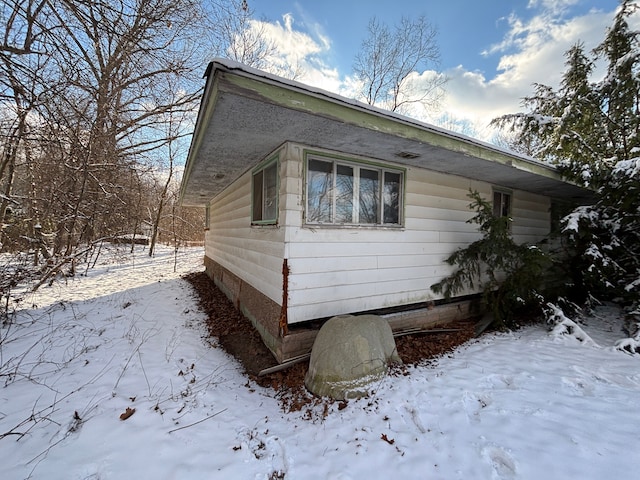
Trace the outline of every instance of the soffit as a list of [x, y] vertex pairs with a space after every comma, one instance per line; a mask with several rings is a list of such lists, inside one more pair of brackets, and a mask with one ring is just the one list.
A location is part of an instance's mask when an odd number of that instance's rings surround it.
[[[592, 195], [590, 191], [563, 181], [554, 169], [539, 162], [512, 154], [474, 140], [340, 98], [324, 92], [305, 90], [304, 86], [281, 82], [270, 76], [257, 76], [254, 71], [247, 72], [241, 69], [229, 69], [224, 65], [215, 65], [209, 75], [183, 179], [181, 197], [184, 205], [204, 205], [285, 142], [291, 141], [315, 148], [334, 150], [338, 152], [480, 180], [496, 185], [583, 203], [588, 202]], [[401, 152], [409, 152], [417, 157], [408, 159], [397, 155]]]

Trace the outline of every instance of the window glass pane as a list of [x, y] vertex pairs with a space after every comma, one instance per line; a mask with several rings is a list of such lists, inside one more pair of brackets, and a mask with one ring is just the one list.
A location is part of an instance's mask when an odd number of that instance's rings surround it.
[[398, 224], [400, 217], [400, 188], [401, 175], [398, 173], [384, 172], [383, 205], [384, 203], [384, 216], [383, 223], [392, 224]]
[[360, 174], [359, 197], [359, 223], [379, 223], [379, 171], [360, 168]]
[[307, 181], [307, 216], [306, 220], [309, 222], [320, 222], [325, 223], [332, 222], [332, 202], [333, 180], [333, 163], [311, 159], [308, 164]]
[[277, 217], [277, 162], [275, 162], [264, 170], [264, 199], [263, 220], [275, 220]]
[[495, 192], [494, 190], [493, 199], [493, 214], [496, 218], [501, 216], [501, 206], [502, 200], [501, 198], [502, 196], [500, 192]]
[[502, 192], [494, 191], [493, 198], [493, 212], [494, 216], [501, 217], [508, 217], [510, 214], [510, 207], [511, 195], [507, 193]]
[[353, 202], [354, 188], [353, 167], [342, 165], [337, 165], [336, 170], [336, 223], [353, 223]]
[[510, 216], [510, 207], [511, 195], [504, 193], [503, 192], [502, 198], [503, 196], [502, 209], [502, 216], [506, 217]]
[[253, 188], [252, 221], [258, 221], [262, 220], [263, 194], [263, 171], [258, 171], [253, 176], [253, 183], [252, 190]]

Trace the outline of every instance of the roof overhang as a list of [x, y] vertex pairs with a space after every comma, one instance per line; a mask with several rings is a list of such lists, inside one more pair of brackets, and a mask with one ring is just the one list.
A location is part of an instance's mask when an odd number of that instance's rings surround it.
[[499, 186], [516, 189], [581, 203], [590, 202], [592, 192], [562, 179], [554, 167], [527, 157], [521, 156], [480, 141], [299, 83], [291, 81], [227, 60], [217, 60], [210, 63], [205, 74], [207, 79], [181, 186], [181, 199], [184, 206], [205, 206], [210, 200], [281, 145], [289, 141], [309, 146], [480, 180]]

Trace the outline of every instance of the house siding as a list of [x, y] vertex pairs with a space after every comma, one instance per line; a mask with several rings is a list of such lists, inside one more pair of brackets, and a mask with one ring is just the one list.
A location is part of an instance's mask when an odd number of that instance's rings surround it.
[[[491, 199], [493, 188], [500, 186], [417, 168], [409, 168], [405, 170], [404, 222], [402, 227], [342, 227], [308, 226], [304, 224], [304, 146], [290, 142], [279, 149], [279, 210], [277, 226], [251, 226], [251, 172], [246, 173], [210, 203], [209, 229], [206, 234], [205, 255], [210, 263], [218, 265], [265, 296], [270, 305], [268, 318], [258, 318], [265, 325], [278, 325], [274, 307], [283, 304], [283, 286], [286, 282], [287, 306], [286, 317], [288, 325], [338, 314], [359, 312], [441, 299], [429, 287], [453, 271], [444, 261], [452, 252], [480, 238], [477, 226], [467, 222], [476, 214], [469, 209], [469, 190], [477, 190], [484, 198]], [[550, 222], [550, 198], [521, 191], [512, 191], [513, 238], [519, 242], [537, 242], [548, 233]], [[285, 283], [282, 272], [284, 258], [288, 266], [288, 276]], [[260, 312], [248, 312], [252, 315], [260, 317]], [[369, 161], [352, 156], [354, 161]], [[476, 292], [469, 290], [460, 295]]]
[[521, 243], [534, 243], [540, 240], [549, 234], [551, 219], [551, 198], [520, 191], [516, 191], [513, 198], [512, 215], [514, 219], [512, 226], [512, 233], [515, 241]]
[[209, 203], [209, 228], [205, 234], [205, 256], [249, 285], [280, 306], [282, 300], [282, 267], [284, 255], [284, 234], [282, 229], [275, 226], [251, 226], [251, 172], [247, 172]]
[[[430, 285], [437, 282], [453, 270], [443, 262], [452, 252], [480, 238], [476, 225], [466, 222], [476, 213], [469, 210], [469, 190], [477, 190], [486, 198], [492, 198], [492, 185], [463, 178], [416, 168], [407, 169], [405, 175], [405, 190], [404, 227], [352, 228], [309, 226], [303, 224], [303, 175], [304, 147], [290, 144], [286, 150], [287, 172], [296, 178], [288, 179], [285, 252], [289, 267], [287, 319], [289, 324], [336, 315], [422, 302], [440, 299], [430, 289]], [[545, 237], [549, 228], [549, 198], [513, 190], [513, 234], [517, 241], [533, 242]]]

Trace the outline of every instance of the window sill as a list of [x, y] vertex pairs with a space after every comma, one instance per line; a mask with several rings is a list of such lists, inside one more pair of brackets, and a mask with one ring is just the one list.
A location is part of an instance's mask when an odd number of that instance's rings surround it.
[[348, 229], [357, 230], [381, 230], [404, 231], [404, 225], [400, 225], [382, 224], [371, 225], [343, 224], [303, 223], [302, 227], [310, 229], [327, 229], [350, 230]]
[[251, 224], [251, 228], [278, 228], [279, 226], [277, 222], [266, 222], [264, 223], [253, 223]]

